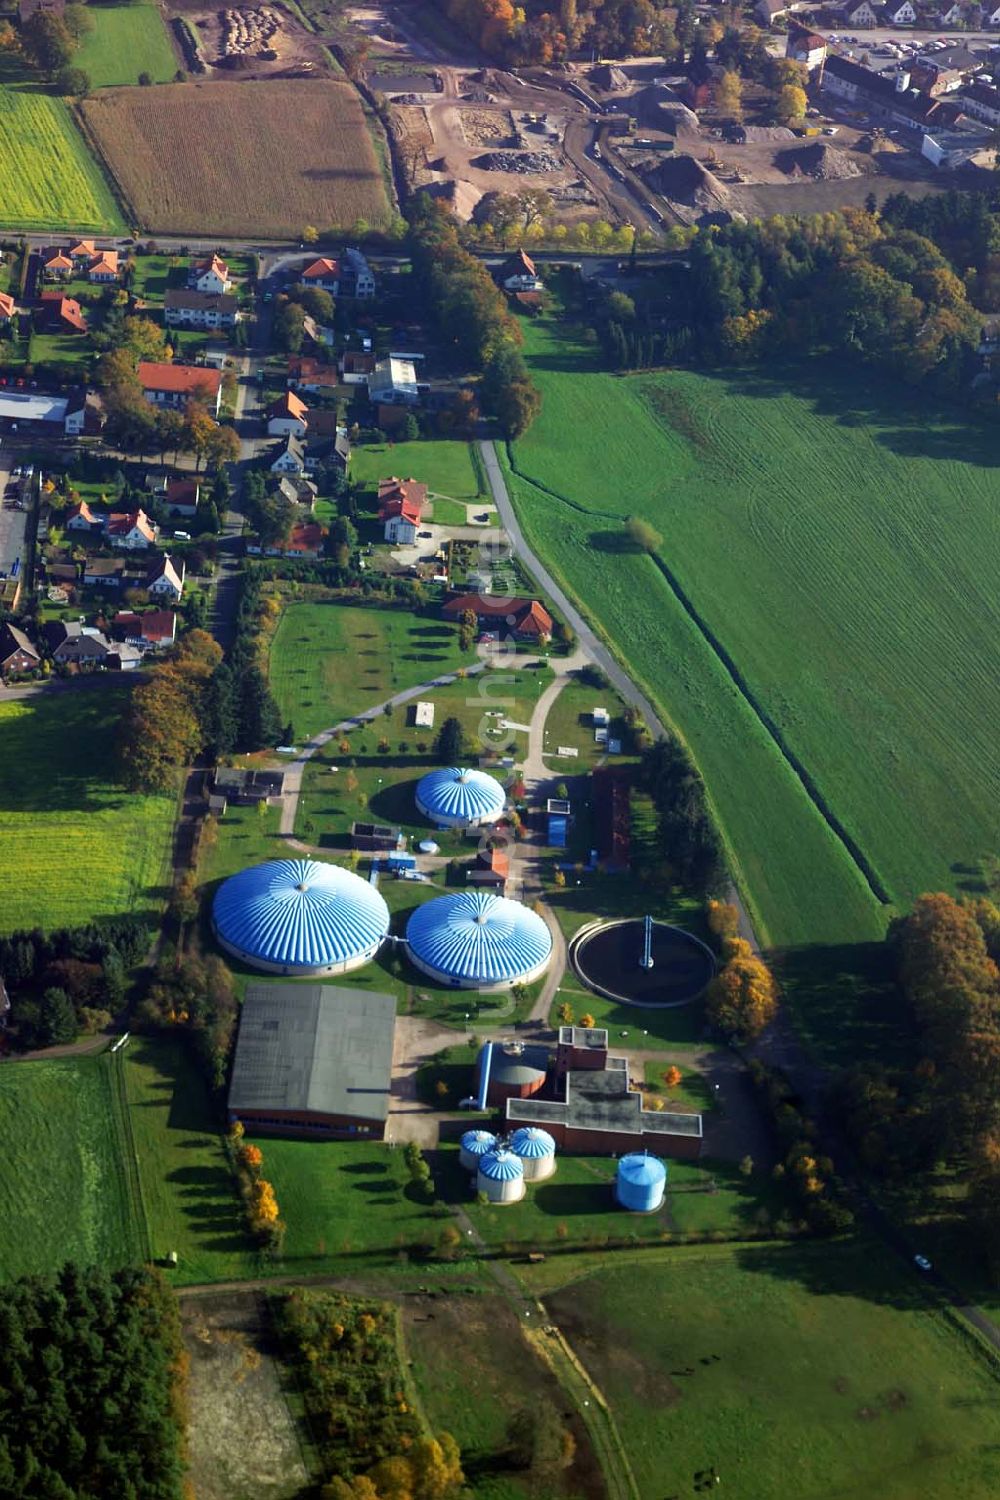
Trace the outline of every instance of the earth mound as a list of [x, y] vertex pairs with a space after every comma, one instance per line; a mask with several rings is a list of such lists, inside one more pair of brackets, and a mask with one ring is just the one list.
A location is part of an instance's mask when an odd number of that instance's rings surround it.
[[698, 160], [685, 153], [660, 161], [648, 174], [645, 181], [658, 193], [664, 197], [704, 211], [709, 211], [727, 205], [730, 199], [730, 192], [721, 181]]
[[775, 158], [775, 164], [781, 171], [794, 178], [808, 177], [815, 180], [845, 180], [864, 175], [863, 166], [844, 152], [824, 142], [816, 142], [809, 145], [779, 152]]

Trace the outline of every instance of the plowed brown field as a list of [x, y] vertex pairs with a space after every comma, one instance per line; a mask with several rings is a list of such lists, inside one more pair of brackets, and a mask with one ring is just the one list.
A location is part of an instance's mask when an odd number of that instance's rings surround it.
[[296, 237], [304, 225], [347, 228], [361, 218], [376, 228], [389, 220], [391, 209], [358, 95], [347, 82], [317, 79], [187, 84], [103, 90], [82, 105], [86, 121], [140, 226], [148, 232]]

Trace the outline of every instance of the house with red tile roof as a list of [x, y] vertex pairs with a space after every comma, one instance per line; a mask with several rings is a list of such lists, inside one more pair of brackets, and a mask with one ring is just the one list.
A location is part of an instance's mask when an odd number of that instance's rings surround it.
[[65, 529], [86, 532], [92, 532], [102, 530], [105, 523], [106, 517], [94, 514], [87, 502], [83, 501], [69, 509], [66, 514]]
[[322, 364], [314, 358], [307, 356], [293, 356], [288, 360], [287, 386], [296, 390], [310, 393], [335, 389], [340, 382], [336, 366]]
[[85, 333], [89, 330], [86, 317], [78, 301], [65, 296], [60, 291], [43, 291], [40, 296], [41, 310], [41, 320], [44, 327], [57, 331], [68, 331], [76, 333]]
[[17, 309], [16, 301], [14, 297], [6, 293], [0, 293], [0, 322], [7, 323], [15, 316]]
[[335, 295], [339, 290], [340, 267], [338, 261], [330, 258], [322, 257], [314, 261], [302, 271], [300, 279], [304, 285], [320, 287]]
[[113, 546], [134, 550], [146, 548], [155, 544], [159, 530], [140, 507], [136, 511], [112, 513], [107, 518], [106, 535]]
[[232, 285], [228, 264], [216, 254], [199, 261], [194, 264], [188, 274], [188, 285], [191, 289], [208, 293], [226, 293]]
[[293, 392], [288, 390], [267, 408], [267, 432], [269, 436], [286, 436], [305, 437], [308, 427], [308, 406]]
[[113, 617], [112, 628], [116, 637], [144, 649], [160, 649], [172, 645], [176, 638], [177, 615], [171, 610], [159, 610], [140, 613], [129, 611], [120, 611]]
[[509, 598], [477, 594], [460, 594], [449, 599], [442, 607], [442, 614], [449, 619], [458, 620], [466, 611], [475, 614], [480, 629], [516, 639], [543, 641], [551, 637], [553, 626], [552, 616], [539, 601], [531, 598]]
[[117, 250], [105, 250], [97, 253], [88, 266], [87, 272], [88, 280], [97, 284], [118, 282], [119, 274], [119, 255]]
[[216, 416], [221, 402], [222, 372], [208, 367], [146, 361], [141, 361], [138, 366], [138, 377], [146, 400], [152, 404], [182, 409], [191, 401], [201, 402]]
[[71, 274], [74, 268], [73, 261], [63, 250], [59, 249], [49, 252], [43, 263], [42, 271], [45, 275], [55, 278], [62, 278]]
[[427, 501], [427, 486], [412, 479], [403, 480], [394, 476], [379, 481], [378, 497], [379, 501], [379, 520], [383, 523], [385, 540], [398, 545], [413, 545], [417, 538], [417, 533]]

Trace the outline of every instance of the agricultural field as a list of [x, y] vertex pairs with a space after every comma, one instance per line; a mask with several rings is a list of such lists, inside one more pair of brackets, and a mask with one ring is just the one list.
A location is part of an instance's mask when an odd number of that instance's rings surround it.
[[987, 1500], [1000, 1485], [1000, 1419], [995, 1372], [983, 1355], [905, 1263], [868, 1243], [681, 1248], [605, 1268], [562, 1287], [569, 1265], [546, 1265], [539, 1280], [561, 1288], [544, 1296], [548, 1314], [568, 1338], [609, 1403], [643, 1500], [691, 1493], [693, 1476], [715, 1469], [723, 1493], [752, 1494], [756, 1500], [814, 1500], [876, 1494], [888, 1500], [933, 1500], [947, 1492]]
[[[1000, 610], [993, 587], [1000, 547], [993, 520], [1000, 492], [990, 432], [908, 394], [905, 405], [868, 373], [815, 364], [713, 377], [684, 371], [624, 379], [594, 369], [590, 345], [569, 326], [548, 317], [525, 325], [527, 353], [545, 397], [541, 417], [513, 452], [513, 494], [528, 535], [693, 748], [764, 937], [775, 945], [834, 944], [877, 938], [891, 912], [923, 889], [949, 887], [999, 841], [1000, 781], [990, 743], [1000, 701], [991, 647]], [[646, 516], [665, 538], [656, 560], [628, 549], [621, 524], [630, 511]], [[590, 523], [533, 485], [533, 478], [585, 509]], [[822, 804], [860, 850], [857, 859], [825, 820]], [[814, 785], [812, 796], [789, 763], [796, 756]], [[705, 626], [701, 630], [671, 584], [671, 576]], [[861, 865], [887, 900], [873, 894]]]
[[140, 74], [147, 73], [154, 84], [166, 83], [172, 79], [181, 63], [168, 37], [160, 7], [148, 0], [138, 2], [93, 6], [88, 12], [92, 26], [74, 59], [74, 64], [87, 72], [93, 90], [115, 85], [137, 84]]
[[0, 841], [9, 878], [0, 917], [0, 931], [38, 926], [44, 929], [82, 924], [101, 916], [144, 910], [155, 912], [162, 908], [169, 871], [170, 844], [175, 807], [171, 796], [128, 794], [112, 780], [117, 728], [129, 691], [128, 683], [107, 679], [0, 704], [0, 764], [7, 768], [0, 792]]
[[298, 743], [348, 717], [360, 714], [399, 692], [455, 670], [472, 659], [458, 650], [458, 629], [451, 623], [405, 611], [347, 606], [332, 601], [289, 604], [284, 611], [270, 648], [269, 679], [284, 720], [291, 722]]
[[348, 228], [360, 219], [377, 228], [388, 224], [392, 212], [358, 94], [347, 82], [317, 79], [260, 81], [238, 85], [212, 82], [107, 90], [83, 103], [84, 117], [139, 224], [150, 232], [297, 237], [304, 224]]
[[28, 231], [61, 230], [125, 233], [123, 216], [100, 169], [92, 157], [65, 101], [42, 90], [35, 78], [25, 72], [9, 51], [0, 58], [0, 121], [3, 129], [4, 149], [0, 163], [0, 226]]
[[0, 1070], [0, 1120], [4, 1142], [4, 1169], [0, 1177], [0, 1280], [55, 1270], [67, 1259], [113, 1267], [147, 1258], [146, 1230], [137, 1186], [127, 1169], [126, 1125], [115, 1058], [104, 1055], [8, 1063]]

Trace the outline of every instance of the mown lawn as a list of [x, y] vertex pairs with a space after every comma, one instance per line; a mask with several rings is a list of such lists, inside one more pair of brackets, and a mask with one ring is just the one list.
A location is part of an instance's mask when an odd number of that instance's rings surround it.
[[801, 1244], [671, 1250], [651, 1264], [636, 1256], [629, 1265], [609, 1265], [545, 1298], [549, 1314], [568, 1337], [608, 1400], [644, 1500], [691, 1493], [695, 1474], [715, 1468], [720, 1491], [768, 1500], [816, 1500], [872, 1494], [891, 1500], [934, 1500], [947, 1493], [987, 1500], [1000, 1485], [1000, 1414], [995, 1373], [905, 1263], [869, 1244]]
[[0, 704], [0, 843], [9, 877], [0, 914], [0, 932], [38, 926], [45, 929], [82, 924], [96, 917], [138, 910], [158, 911], [162, 907], [169, 870], [170, 841], [175, 808], [172, 797], [129, 794], [114, 781], [117, 729], [130, 689], [126, 681], [111, 679]]
[[[351, 479], [367, 488], [376, 489], [379, 479], [392, 476], [409, 477], [428, 485], [431, 492], [452, 500], [471, 502], [485, 496], [486, 492], [473, 444], [454, 440], [420, 440], [409, 442], [358, 445], [353, 448], [350, 469]], [[447, 510], [442, 510], [441, 520], [446, 518]]]
[[3, 1064], [0, 1070], [0, 1122], [4, 1143], [4, 1163], [0, 1178], [0, 1279], [54, 1270], [68, 1260], [114, 1267], [143, 1260], [147, 1252], [141, 1206], [126, 1169], [126, 1148], [120, 1100], [116, 1091], [115, 1059], [104, 1055]]
[[37, 78], [27, 72], [9, 51], [0, 58], [0, 117], [3, 127], [4, 148], [0, 162], [0, 225], [32, 231], [49, 229], [124, 233], [124, 224], [120, 210], [97, 163], [93, 159], [65, 101], [46, 91]]
[[180, 1040], [134, 1037], [123, 1053], [127, 1106], [141, 1177], [143, 1201], [149, 1223], [152, 1253], [159, 1259], [176, 1250], [179, 1266], [168, 1274], [177, 1285], [238, 1278], [256, 1274], [258, 1256], [244, 1233], [241, 1209], [222, 1144], [218, 1117], [213, 1113], [205, 1081]]
[[73, 61], [88, 74], [92, 88], [138, 83], [140, 74], [147, 73], [153, 83], [164, 83], [172, 80], [180, 64], [168, 37], [160, 9], [157, 5], [140, 0], [140, 3], [92, 6], [87, 12], [93, 24]]
[[398, 692], [454, 670], [471, 660], [458, 651], [458, 628], [445, 621], [404, 611], [347, 606], [332, 602], [297, 602], [286, 607], [272, 642], [269, 665], [270, 681], [284, 719], [290, 721], [300, 744], [319, 731], [373, 707]]

